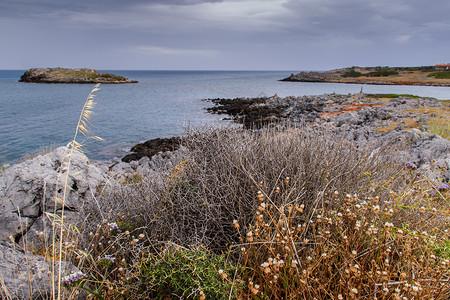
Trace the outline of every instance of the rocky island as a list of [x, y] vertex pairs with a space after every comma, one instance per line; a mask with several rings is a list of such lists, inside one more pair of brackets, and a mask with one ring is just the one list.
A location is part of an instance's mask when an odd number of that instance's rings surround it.
[[85, 84], [97, 84], [95, 83], [110, 84], [138, 83], [137, 81], [113, 74], [107, 73], [102, 73], [92, 69], [84, 68], [75, 69], [57, 68], [33, 68], [26, 71], [19, 80], [19, 82], [38, 83], [62, 83]]
[[435, 86], [450, 86], [450, 65], [444, 63], [444, 65], [411, 67], [359, 67], [355, 66], [346, 68], [337, 69], [321, 72], [301, 72], [296, 74], [292, 74], [288, 77], [280, 81], [303, 82], [317, 82], [340, 83], [365, 84], [388, 85], [412, 85]]

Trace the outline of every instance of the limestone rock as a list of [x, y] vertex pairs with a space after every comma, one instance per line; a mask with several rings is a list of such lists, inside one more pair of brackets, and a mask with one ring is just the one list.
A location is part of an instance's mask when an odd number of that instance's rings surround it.
[[[59, 268], [59, 262], [52, 262], [39, 255], [34, 255], [13, 244], [5, 242], [0, 242], [0, 278], [2, 281], [2, 287], [0, 290], [0, 296], [4, 299], [51, 299], [52, 291], [52, 275], [57, 281], [57, 272], [52, 274], [52, 268], [51, 264], [53, 263], [56, 270]], [[76, 267], [66, 261], [61, 262], [62, 277], [76, 271]]]
[[0, 241], [9, 241], [11, 235], [17, 242], [37, 220], [41, 220], [45, 212], [59, 212], [63, 205], [54, 201], [56, 196], [63, 200], [64, 185], [67, 184], [64, 206], [67, 212], [79, 212], [85, 202], [90, 201], [98, 185], [107, 181], [107, 175], [89, 161], [87, 157], [79, 152], [74, 152], [71, 157], [69, 175], [65, 181], [67, 172], [64, 166], [67, 162], [69, 149], [65, 147], [60, 147], [45, 155], [40, 155], [34, 158], [12, 166], [0, 175], [0, 222]]

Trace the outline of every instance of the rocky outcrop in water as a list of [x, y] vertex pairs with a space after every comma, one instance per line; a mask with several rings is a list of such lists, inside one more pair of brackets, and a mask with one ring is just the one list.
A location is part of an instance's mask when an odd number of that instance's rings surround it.
[[139, 161], [143, 157], [150, 158], [157, 154], [162, 152], [173, 151], [177, 150], [179, 147], [181, 142], [181, 138], [177, 137], [170, 138], [158, 138], [146, 141], [146, 142], [138, 144], [131, 148], [131, 153], [122, 158], [122, 161], [128, 163], [132, 161]]
[[19, 80], [19, 82], [38, 83], [60, 83], [93, 84], [99, 83], [108, 84], [138, 83], [137, 81], [131, 80], [124, 77], [108, 73], [101, 73], [95, 70], [86, 68], [75, 69], [55, 68], [33, 68], [26, 71]]

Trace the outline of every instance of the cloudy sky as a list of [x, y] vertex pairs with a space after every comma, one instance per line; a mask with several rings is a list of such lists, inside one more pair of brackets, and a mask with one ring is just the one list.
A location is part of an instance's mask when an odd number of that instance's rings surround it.
[[430, 65], [450, 61], [450, 0], [444, 0], [99, 0], [0, 0], [0, 69], [24, 69], [34, 67], [90, 67], [98, 69], [127, 69], [168, 70], [173, 69], [208, 70], [322, 70], [356, 65], [361, 66], [407, 66]]

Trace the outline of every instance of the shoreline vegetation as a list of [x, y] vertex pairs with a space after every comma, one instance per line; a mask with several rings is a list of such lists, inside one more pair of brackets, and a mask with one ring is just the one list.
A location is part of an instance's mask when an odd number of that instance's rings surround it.
[[[132, 147], [136, 155], [108, 161], [92, 162], [82, 153], [82, 143], [75, 138], [66, 146], [9, 167], [0, 173], [0, 258], [0, 296], [5, 299], [201, 299], [396, 299], [448, 299], [450, 295], [450, 172], [448, 128], [450, 102], [408, 95], [360, 94], [327, 94], [314, 96], [208, 99], [216, 104], [208, 112], [225, 114], [243, 126], [191, 128], [180, 138], [152, 140]], [[76, 131], [89, 138], [88, 120], [93, 107], [94, 89], [88, 97]]]
[[99, 83], [106, 84], [115, 84], [138, 83], [138, 81], [132, 80], [124, 77], [109, 73], [102, 73], [92, 69], [84, 68], [75, 69], [59, 68], [33, 68], [28, 70], [20, 77], [19, 82], [52, 84], [95, 84]]
[[450, 70], [436, 70], [434, 66], [406, 67], [390, 67], [386, 66], [370, 67], [362, 67], [355, 66], [345, 68], [337, 69], [321, 72], [301, 72], [296, 74], [292, 74], [288, 77], [279, 81], [300, 82], [317, 82], [340, 83], [363, 84], [386, 85], [411, 85], [434, 86], [450, 86]]

